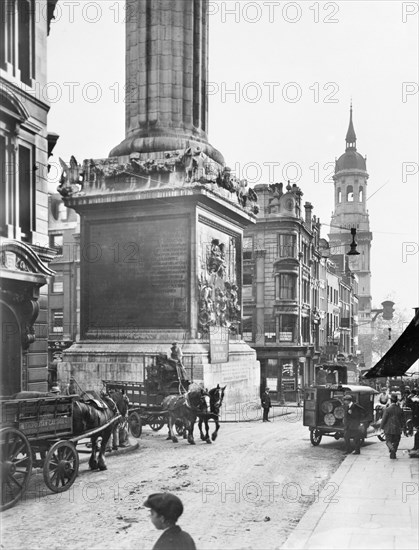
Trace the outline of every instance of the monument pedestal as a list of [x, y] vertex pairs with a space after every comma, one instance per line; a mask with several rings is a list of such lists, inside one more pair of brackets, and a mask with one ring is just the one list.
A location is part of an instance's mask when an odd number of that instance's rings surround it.
[[[62, 188], [69, 190], [64, 203], [78, 212], [81, 218], [80, 262], [81, 268], [80, 340], [65, 352], [59, 374], [63, 384], [73, 375], [82, 388], [100, 388], [102, 379], [143, 381], [147, 367], [153, 363], [160, 352], [170, 354], [170, 346], [176, 340], [183, 353], [183, 361], [189, 377], [209, 388], [218, 385], [228, 385], [224, 400], [228, 409], [234, 408], [236, 403], [259, 400], [259, 366], [255, 351], [240, 339], [241, 329], [242, 243], [244, 226], [254, 221], [255, 202], [241, 193], [240, 183], [224, 176], [214, 178], [214, 162], [203, 156], [202, 173], [197, 163], [188, 174], [188, 156], [178, 153], [166, 160], [164, 172], [155, 158], [113, 159], [88, 161], [77, 171], [84, 174], [83, 186], [79, 188], [76, 183], [65, 182]], [[212, 364], [209, 354], [209, 333], [220, 327], [227, 329], [230, 335], [230, 350], [228, 362]], [[233, 191], [224, 187], [226, 181]]]

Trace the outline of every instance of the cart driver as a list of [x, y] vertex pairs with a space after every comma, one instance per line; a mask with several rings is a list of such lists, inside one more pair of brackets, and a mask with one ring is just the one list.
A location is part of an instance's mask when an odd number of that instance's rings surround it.
[[173, 342], [171, 349], [171, 359], [175, 360], [177, 362], [181, 376], [182, 380], [187, 380], [187, 377], [185, 369], [183, 363], [183, 354], [178, 344], [178, 342]]

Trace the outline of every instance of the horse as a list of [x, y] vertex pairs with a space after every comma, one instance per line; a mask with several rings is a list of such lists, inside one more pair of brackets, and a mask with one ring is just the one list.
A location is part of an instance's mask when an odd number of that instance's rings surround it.
[[177, 438], [174, 434], [173, 428], [177, 420], [183, 424], [188, 434], [187, 437], [189, 443], [194, 445], [193, 431], [196, 419], [198, 414], [209, 410], [209, 395], [203, 388], [189, 390], [185, 395], [170, 395], [164, 398], [162, 405], [163, 410], [168, 413], [168, 422], [169, 434], [168, 439], [170, 439], [175, 443], [179, 442]]
[[[205, 441], [209, 444], [216, 440], [220, 426], [219, 419], [220, 411], [224, 397], [226, 386], [220, 388], [219, 383], [216, 387], [209, 390], [210, 405], [210, 409], [209, 413], [198, 413], [198, 424], [201, 440]], [[213, 420], [216, 426], [215, 430], [212, 434], [210, 440], [209, 433], [209, 420]], [[205, 436], [202, 430], [202, 424], [205, 423]]]
[[[91, 391], [84, 393], [88, 398], [84, 397], [83, 399], [73, 401], [73, 435], [81, 435], [86, 432], [94, 429], [106, 424], [115, 417], [115, 421], [101, 431], [91, 436], [92, 452], [89, 461], [89, 467], [93, 470], [106, 470], [105, 453], [108, 442], [116, 426], [119, 426], [119, 415], [126, 416], [128, 407], [124, 394], [118, 390], [112, 391], [112, 398], [103, 392], [99, 396], [97, 392]], [[101, 440], [100, 447], [97, 443], [100, 436]]]
[[[120, 415], [125, 416], [127, 413], [128, 405], [123, 393], [120, 391], [114, 391], [111, 398], [103, 392], [99, 395], [96, 391], [83, 392], [83, 397], [73, 397], [73, 402], [72, 431], [73, 436], [79, 436], [87, 432], [105, 425], [115, 417], [115, 421], [104, 429], [91, 436], [92, 449], [92, 453], [89, 460], [89, 467], [93, 470], [106, 470], [107, 468], [104, 456], [107, 444], [113, 431], [115, 423], [119, 424], [118, 420]], [[11, 397], [14, 399], [26, 399], [48, 397], [52, 397], [59, 398], [60, 396], [56, 394], [48, 392], [22, 391]], [[101, 438], [100, 448], [96, 443], [100, 436]]]

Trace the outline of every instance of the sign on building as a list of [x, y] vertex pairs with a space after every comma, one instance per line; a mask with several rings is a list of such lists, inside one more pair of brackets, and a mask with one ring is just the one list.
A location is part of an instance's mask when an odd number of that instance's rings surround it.
[[224, 363], [229, 361], [229, 331], [227, 327], [221, 327], [211, 327], [210, 332], [210, 363], [213, 364], [220, 363]]

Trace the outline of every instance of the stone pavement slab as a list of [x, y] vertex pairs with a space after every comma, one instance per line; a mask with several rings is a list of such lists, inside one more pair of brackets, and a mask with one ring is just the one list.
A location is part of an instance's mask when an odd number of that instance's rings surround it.
[[370, 549], [419, 549], [419, 488], [418, 484], [419, 464], [418, 459], [410, 459], [407, 450], [412, 447], [413, 439], [403, 437], [401, 442], [397, 460], [390, 460], [387, 448], [384, 443], [377, 441], [362, 448], [360, 455], [348, 455], [328, 482], [328, 486], [334, 487], [333, 494], [329, 491], [320, 494], [317, 502], [313, 503], [282, 547], [282, 549], [325, 549], [344, 550], [365, 548]]

